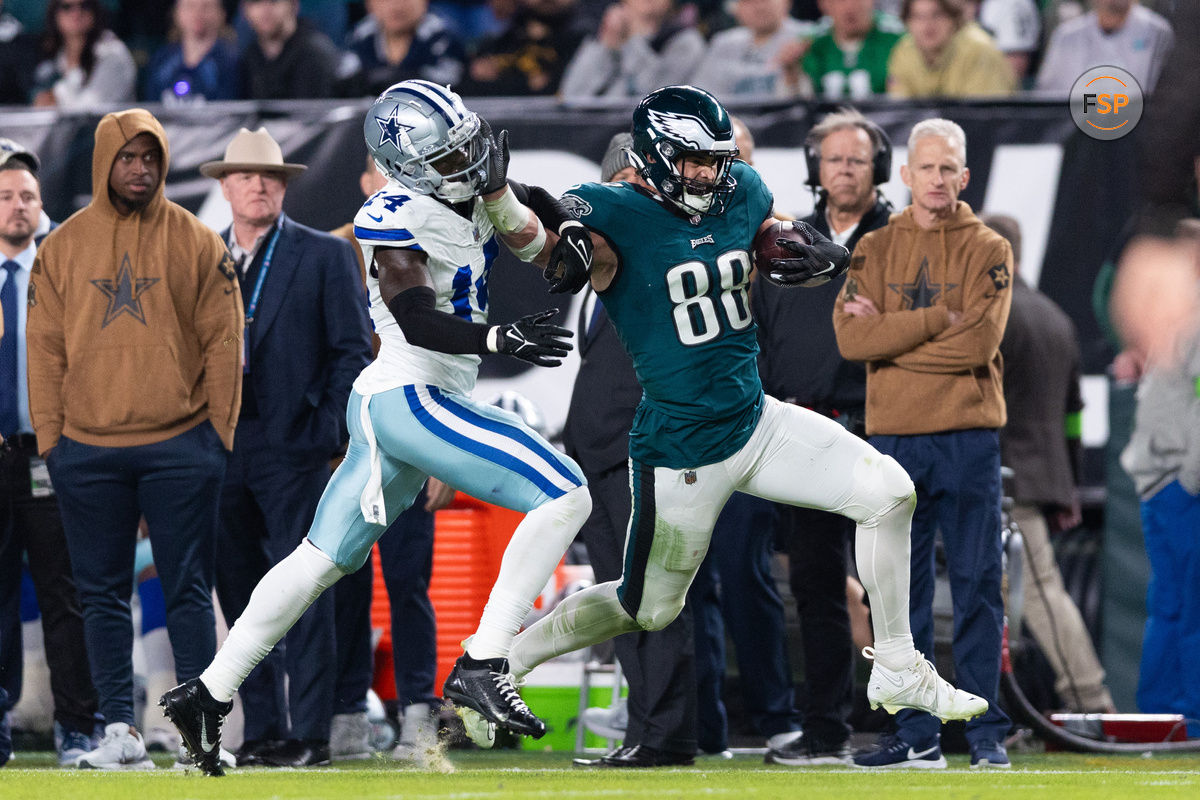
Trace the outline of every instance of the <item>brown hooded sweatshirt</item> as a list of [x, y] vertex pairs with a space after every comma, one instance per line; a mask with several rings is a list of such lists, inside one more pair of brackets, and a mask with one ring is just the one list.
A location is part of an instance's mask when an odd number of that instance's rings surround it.
[[[231, 260], [220, 237], [182, 207], [166, 199], [162, 191], [169, 164], [168, 143], [162, 126], [147, 110], [133, 109], [106, 115], [96, 127], [91, 202], [52, 232], [39, 248], [31, 276], [27, 330], [30, 411], [41, 454], [51, 450], [62, 435], [90, 445], [110, 447], [136, 446], [165, 441], [208, 419], [229, 449], [240, 407], [242, 302]], [[150, 203], [125, 217], [119, 214], [109, 199], [109, 176], [118, 150], [140, 133], [153, 134], [162, 148], [162, 174]]]
[[[843, 291], [834, 305], [834, 323], [839, 349], [845, 359], [867, 362], [866, 428], [871, 435], [910, 435], [1004, 426], [1006, 419], [999, 348], [1011, 304], [1012, 251], [1006, 240], [980, 222], [966, 202], [959, 201], [952, 217], [923, 229], [913, 219], [911, 206], [894, 215], [886, 226], [863, 236], [856, 247]], [[858, 317], [843, 311], [849, 294], [871, 299], [881, 314]], [[958, 324], [950, 326], [949, 309], [963, 312]]]

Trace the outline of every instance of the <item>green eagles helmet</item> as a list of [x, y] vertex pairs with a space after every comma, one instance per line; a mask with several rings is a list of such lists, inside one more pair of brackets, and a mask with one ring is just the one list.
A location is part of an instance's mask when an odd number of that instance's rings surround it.
[[[736, 184], [730, 175], [730, 169], [739, 152], [736, 146], [730, 116], [718, 100], [706, 91], [689, 85], [661, 87], [647, 95], [632, 113], [632, 159], [640, 174], [664, 197], [690, 215], [719, 215], [723, 212]], [[690, 152], [712, 157], [717, 176], [713, 183], [684, 178], [675, 162], [681, 157]]]

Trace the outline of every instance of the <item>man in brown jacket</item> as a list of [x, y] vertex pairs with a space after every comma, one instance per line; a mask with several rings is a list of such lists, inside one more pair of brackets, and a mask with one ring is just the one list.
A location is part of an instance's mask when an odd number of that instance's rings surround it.
[[[981, 222], [958, 196], [969, 180], [963, 129], [949, 120], [933, 119], [916, 124], [908, 140], [908, 161], [900, 174], [912, 193], [912, 203], [882, 228], [863, 236], [855, 249], [847, 279], [834, 308], [834, 324], [840, 351], [846, 359], [867, 362], [866, 427], [871, 444], [904, 466], [917, 486], [917, 504], [911, 531], [910, 621], [917, 650], [930, 654], [933, 646], [934, 539], [940, 529], [945, 547], [953, 602], [955, 676], [959, 687], [989, 700], [989, 712], [966, 723], [972, 768], [1010, 766], [1003, 744], [1010, 721], [997, 705], [1002, 630], [999, 429], [1006, 421], [999, 350], [1011, 302], [1012, 253], [1008, 242]], [[877, 749], [854, 757], [861, 767], [946, 767], [940, 748], [940, 721], [926, 713], [904, 710], [897, 715], [898, 734], [884, 737]]]
[[211, 599], [219, 493], [240, 405], [242, 302], [232, 262], [221, 239], [186, 210], [164, 198], [163, 187], [169, 160], [168, 142], [159, 121], [143, 109], [106, 114], [95, 131], [92, 201], [51, 233], [38, 251], [29, 286], [27, 334], [30, 410], [39, 452], [46, 459], [59, 500], [71, 561], [83, 608], [89, 660], [107, 727], [101, 746], [79, 759], [81, 768], [153, 769], [133, 723], [132, 630], [129, 606], [139, 516], [146, 517], [166, 601], [167, 622], [179, 680], [197, 676], [215, 653], [215, 627]]

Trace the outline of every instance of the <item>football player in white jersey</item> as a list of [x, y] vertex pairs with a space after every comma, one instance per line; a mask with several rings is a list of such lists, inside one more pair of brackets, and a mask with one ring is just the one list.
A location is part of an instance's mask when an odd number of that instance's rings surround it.
[[[548, 322], [557, 310], [544, 311], [505, 325], [487, 325], [487, 283], [500, 238], [519, 258], [544, 265], [556, 291], [575, 289], [554, 275], [586, 275], [592, 256], [590, 237], [546, 192], [507, 182], [507, 132], [498, 136], [447, 87], [413, 79], [389, 87], [366, 113], [364, 129], [367, 145], [389, 184], [367, 200], [354, 221], [367, 266], [371, 316], [381, 341], [379, 356], [356, 379], [346, 413], [351, 437], [347, 455], [327, 486], [306, 540], [263, 578], [211, 665], [198, 677], [167, 692], [159, 701], [204, 773], [219, 776], [220, 725], [241, 682], [323, 590], [363, 564], [372, 545], [399, 513], [410, 505], [429, 475], [479, 498], [527, 513], [511, 539], [479, 626], [445, 687], [474, 737], [486, 739], [498, 724], [540, 738], [546, 727], [519, 699], [506, 659], [511, 642], [562, 555], [591, 511], [590, 497], [580, 469], [513, 414], [469, 399], [482, 352], [503, 353], [543, 366], [557, 366], [570, 349], [570, 331]], [[550, 221], [556, 235], [548, 236], [540, 217]]]

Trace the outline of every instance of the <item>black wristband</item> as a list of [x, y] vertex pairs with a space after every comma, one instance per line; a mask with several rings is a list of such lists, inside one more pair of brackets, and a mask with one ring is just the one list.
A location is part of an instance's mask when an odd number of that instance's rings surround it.
[[418, 286], [403, 291], [394, 296], [387, 305], [409, 344], [433, 351], [450, 354], [481, 354], [487, 352], [486, 337], [490, 326], [467, 321], [437, 310], [435, 306], [436, 296], [432, 288], [425, 286]]

